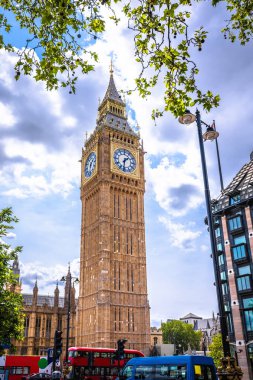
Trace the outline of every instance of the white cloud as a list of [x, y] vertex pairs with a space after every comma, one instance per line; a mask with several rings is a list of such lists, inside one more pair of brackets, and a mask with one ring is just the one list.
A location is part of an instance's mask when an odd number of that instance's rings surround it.
[[[23, 263], [21, 260], [20, 264], [22, 287], [23, 293], [30, 293], [36, 281], [38, 285], [39, 290], [39, 294], [44, 294], [48, 293], [52, 294], [52, 289], [54, 289], [57, 283], [59, 287], [61, 292], [60, 296], [64, 296], [64, 290], [63, 290], [65, 283], [60, 281], [62, 277], [66, 276], [68, 271], [68, 265], [59, 264], [55, 265], [50, 265], [50, 260], [47, 264], [43, 261], [33, 260], [35, 261]], [[71, 275], [74, 277], [79, 278], [79, 259], [74, 259], [69, 263], [70, 265]], [[78, 295], [78, 285], [75, 287]]]
[[16, 234], [12, 232], [8, 232], [6, 236], [8, 239], [15, 239], [16, 238]]
[[1, 114], [0, 123], [0, 128], [6, 128], [10, 127], [14, 125], [16, 121], [16, 119], [13, 113], [13, 110], [8, 106], [0, 102], [0, 116]]
[[181, 164], [173, 164], [173, 161], [166, 156], [161, 158], [157, 166], [152, 168], [151, 158], [146, 160], [146, 175], [148, 183], [155, 195], [155, 199], [164, 210], [171, 216], [182, 216], [188, 213], [192, 209], [197, 208], [203, 201], [203, 197], [200, 190], [201, 188], [201, 177], [196, 175], [196, 168], [192, 165], [193, 161], [191, 156], [187, 157], [185, 162]]
[[169, 233], [168, 237], [172, 246], [176, 247], [183, 250], [192, 251], [197, 248], [197, 238], [201, 235], [201, 231], [194, 231], [190, 228], [192, 224], [188, 223], [183, 224], [175, 222], [168, 218], [161, 216], [160, 215], [159, 220], [165, 226]]

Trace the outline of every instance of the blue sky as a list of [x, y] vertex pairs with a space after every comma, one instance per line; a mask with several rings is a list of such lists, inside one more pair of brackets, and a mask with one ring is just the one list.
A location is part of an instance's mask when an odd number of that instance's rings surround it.
[[[80, 159], [86, 131], [91, 134], [96, 124], [98, 99], [104, 96], [109, 80], [109, 68], [111, 55], [114, 61], [114, 78], [118, 89], [127, 90], [133, 87], [133, 81], [140, 69], [134, 60], [132, 43], [124, 22], [116, 28], [110, 23], [102, 39], [98, 39], [95, 46], [100, 58], [95, 71], [87, 76], [80, 75], [76, 95], [69, 95], [67, 90], [47, 92], [43, 83], [37, 82], [28, 77], [22, 77], [17, 83], [14, 79], [13, 65], [16, 56], [0, 51], [0, 208], [11, 206], [20, 220], [9, 240], [13, 245], [21, 244], [24, 248], [20, 257], [23, 292], [30, 292], [37, 277], [40, 294], [52, 294], [56, 281], [66, 274], [69, 261], [74, 276], [78, 276], [79, 264], [81, 206], [79, 191], [80, 181]], [[209, 236], [203, 221], [206, 214], [196, 126], [183, 126], [169, 114], [165, 114], [155, 126], [150, 116], [151, 110], [162, 102], [162, 91], [159, 86], [147, 100], [143, 100], [135, 93], [127, 98], [130, 121], [134, 127], [139, 123], [145, 151], [146, 193], [145, 197], [146, 241], [149, 298], [151, 309], [151, 325], [157, 325], [168, 318], [179, 318], [190, 312], [207, 318], [217, 310], [212, 261], [210, 255]], [[193, 25], [204, 25], [210, 32], [207, 45], [194, 56], [200, 68], [199, 85], [220, 94], [222, 99], [220, 107], [207, 114], [200, 109], [203, 121], [210, 123], [215, 119], [217, 129], [220, 133], [219, 143], [225, 186], [229, 183], [244, 163], [248, 162], [253, 147], [252, 130], [253, 63], [252, 56], [252, 43], [244, 47], [228, 42], [219, 31], [226, 16], [221, 7], [212, 8], [203, 1], [193, 11]], [[214, 142], [205, 144], [211, 194], [215, 198], [219, 193], [219, 181]]]

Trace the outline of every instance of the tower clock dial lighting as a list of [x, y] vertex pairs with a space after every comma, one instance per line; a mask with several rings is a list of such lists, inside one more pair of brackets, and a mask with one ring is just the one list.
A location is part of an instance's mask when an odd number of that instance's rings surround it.
[[113, 158], [115, 163], [120, 170], [126, 173], [130, 173], [134, 171], [136, 168], [136, 160], [132, 153], [125, 149], [120, 148], [120, 149], [115, 150]]
[[96, 156], [95, 152], [91, 152], [88, 157], [85, 164], [85, 168], [84, 173], [86, 178], [92, 177], [91, 176], [94, 171], [96, 164]]

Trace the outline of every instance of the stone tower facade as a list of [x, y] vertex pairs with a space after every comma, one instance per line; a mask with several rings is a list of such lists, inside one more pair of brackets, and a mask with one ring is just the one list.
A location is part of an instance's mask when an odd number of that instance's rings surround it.
[[115, 86], [112, 68], [109, 83], [105, 96], [98, 109], [97, 125], [92, 135], [86, 140], [81, 159], [81, 193], [82, 211], [81, 234], [80, 271], [80, 284], [78, 306], [76, 344], [80, 346], [105, 347], [114, 348], [118, 339], [127, 338], [126, 347], [141, 350], [147, 353], [150, 343], [150, 318], [147, 288], [145, 240], [144, 199], [145, 186], [144, 169], [144, 152], [140, 142], [139, 134], [134, 132], [128, 124], [126, 113], [126, 105], [121, 98]]

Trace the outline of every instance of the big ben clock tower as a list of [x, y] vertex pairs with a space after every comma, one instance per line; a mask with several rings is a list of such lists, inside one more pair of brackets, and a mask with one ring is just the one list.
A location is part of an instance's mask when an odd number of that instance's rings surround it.
[[144, 152], [140, 142], [139, 135], [134, 132], [128, 124], [125, 105], [115, 86], [112, 68], [109, 83], [105, 96], [98, 109], [97, 125], [93, 133], [86, 141], [82, 154], [81, 194], [82, 210], [81, 234], [80, 271], [80, 289], [79, 293], [77, 327], [76, 342], [77, 346], [108, 347], [114, 347], [118, 339], [127, 338], [126, 347], [147, 351], [150, 344], [150, 320], [147, 290], [145, 240], [144, 201], [145, 184], [144, 173]]

